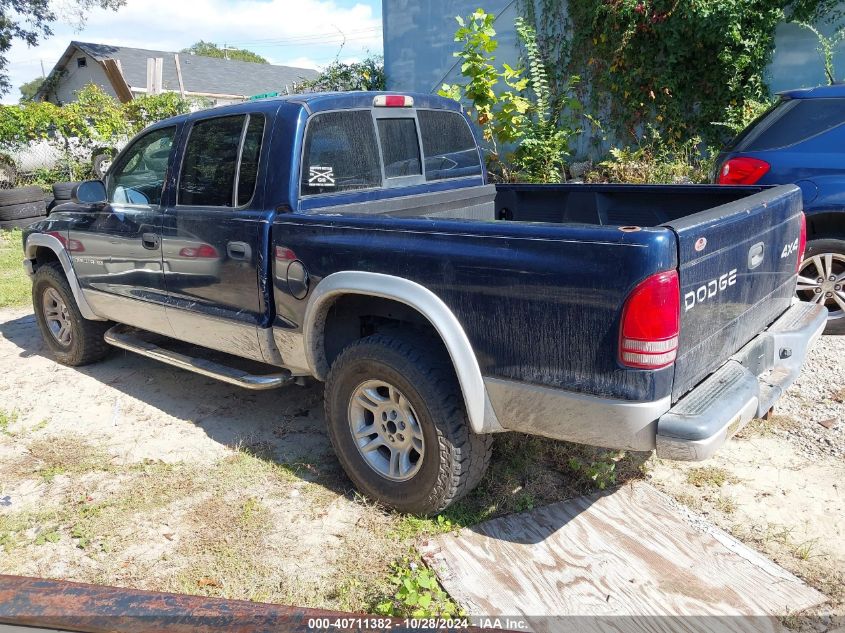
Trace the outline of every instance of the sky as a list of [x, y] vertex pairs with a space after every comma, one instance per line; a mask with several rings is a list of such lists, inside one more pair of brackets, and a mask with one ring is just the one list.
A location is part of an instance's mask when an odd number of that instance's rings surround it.
[[79, 29], [78, 18], [70, 8], [73, 4], [64, 0], [54, 0], [53, 4], [61, 19], [51, 27], [55, 34], [31, 48], [16, 39], [7, 56], [10, 62], [7, 69], [13, 89], [1, 98], [3, 103], [16, 103], [20, 97], [18, 86], [41, 75], [41, 62], [48, 74], [72, 40], [176, 52], [200, 40], [210, 41], [222, 46], [246, 48], [264, 57], [271, 63], [319, 69], [338, 58], [346, 62], [360, 60], [369, 53], [382, 53], [381, 0], [130, 0], [117, 12], [98, 9], [91, 10], [83, 27]]

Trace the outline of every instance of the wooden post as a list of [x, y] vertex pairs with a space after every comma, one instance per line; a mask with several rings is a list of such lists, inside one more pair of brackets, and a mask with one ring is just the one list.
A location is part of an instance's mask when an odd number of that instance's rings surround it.
[[163, 58], [147, 58], [147, 94], [160, 94], [162, 91], [162, 82]]
[[180, 95], [184, 100], [185, 94], [183, 80], [180, 63], [179, 54], [174, 54], [175, 67], [179, 86]]

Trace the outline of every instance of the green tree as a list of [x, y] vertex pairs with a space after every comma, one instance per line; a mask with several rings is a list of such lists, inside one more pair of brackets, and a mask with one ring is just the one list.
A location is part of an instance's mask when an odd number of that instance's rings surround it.
[[845, 39], [845, 25], [839, 25], [831, 36], [826, 36], [814, 25], [808, 22], [796, 21], [795, 23], [813, 33], [818, 41], [818, 51], [820, 55], [824, 66], [825, 74], [829, 84], [833, 85], [836, 81], [834, 63], [833, 59], [836, 47]]
[[[6, 94], [11, 88], [7, 72], [8, 60], [6, 56], [15, 40], [20, 40], [31, 46], [36, 46], [40, 40], [52, 35], [51, 24], [58, 19], [53, 4], [48, 0], [0, 0], [0, 95]], [[85, 13], [93, 7], [116, 10], [125, 4], [127, 0], [69, 0], [62, 7], [78, 15], [77, 27], [83, 25]]]
[[21, 95], [20, 101], [24, 102], [33, 100], [37, 92], [44, 82], [46, 80], [42, 77], [38, 77], [21, 85], [19, 88]]
[[335, 61], [325, 68], [316, 78], [305, 81], [297, 85], [299, 90], [305, 92], [336, 91], [373, 90], [386, 90], [383, 56], [377, 55], [370, 55], [361, 62], [345, 63]]
[[200, 40], [191, 46], [182, 50], [181, 53], [188, 53], [206, 57], [223, 58], [247, 62], [267, 64], [267, 60], [254, 52], [245, 49], [229, 48], [221, 48], [216, 43]]

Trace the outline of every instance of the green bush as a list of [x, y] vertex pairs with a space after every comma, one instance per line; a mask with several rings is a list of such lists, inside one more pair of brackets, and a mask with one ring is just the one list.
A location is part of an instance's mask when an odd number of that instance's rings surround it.
[[57, 136], [112, 143], [116, 138], [132, 135], [147, 125], [164, 118], [189, 112], [194, 102], [172, 93], [138, 97], [125, 104], [121, 104], [94, 84], [89, 84], [76, 93], [77, 100], [61, 107], [49, 102], [26, 102], [14, 105], [0, 105], [0, 138], [6, 147], [30, 141]]
[[684, 143], [665, 143], [656, 130], [651, 129], [646, 137], [636, 146], [611, 149], [609, 157], [585, 173], [583, 177], [584, 181], [596, 183], [600, 182], [641, 184], [658, 183], [678, 184], [691, 183], [705, 183], [710, 181], [716, 151], [704, 147], [700, 138], [695, 137]]
[[421, 564], [414, 561], [405, 560], [394, 565], [390, 581], [395, 590], [393, 595], [376, 603], [373, 609], [374, 613], [387, 616], [421, 618], [453, 618], [463, 615], [460, 609], [442, 588], [433, 572]]
[[533, 182], [559, 182], [564, 179], [564, 163], [572, 153], [571, 141], [580, 132], [577, 116], [581, 105], [570, 93], [578, 81], [578, 77], [569, 77], [566, 94], [552, 98], [546, 68], [540, 55], [534, 29], [520, 18], [514, 24], [526, 53], [527, 67], [514, 68], [504, 63], [501, 70], [496, 68], [494, 54], [498, 47], [493, 15], [479, 9], [466, 18], [456, 17], [459, 27], [455, 34], [455, 42], [462, 42], [462, 49], [453, 54], [462, 60], [461, 71], [466, 83], [444, 84], [438, 94], [467, 103], [470, 107], [468, 114], [480, 126], [487, 153], [488, 168], [497, 179], [509, 181], [519, 180]]

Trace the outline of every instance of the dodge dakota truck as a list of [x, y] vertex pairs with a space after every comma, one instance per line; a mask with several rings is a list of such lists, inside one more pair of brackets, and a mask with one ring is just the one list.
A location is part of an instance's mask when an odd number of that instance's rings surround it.
[[766, 414], [799, 373], [807, 351], [826, 323], [825, 307], [792, 301], [806, 236], [799, 189], [794, 186], [764, 187], [489, 184], [472, 128], [456, 102], [430, 95], [360, 92], [297, 95], [215, 108], [161, 121], [144, 130], [118, 155], [104, 180], [78, 184], [72, 200], [24, 231], [25, 264], [31, 276], [35, 314], [45, 342], [57, 361], [74, 366], [98, 361], [114, 346], [250, 389], [268, 389], [313, 378], [325, 382], [325, 416], [332, 445], [344, 470], [362, 493], [402, 512], [435, 514], [472, 489], [485, 473], [495, 432], [515, 431], [598, 446], [647, 451], [676, 460], [705, 460], [752, 418]]

